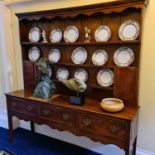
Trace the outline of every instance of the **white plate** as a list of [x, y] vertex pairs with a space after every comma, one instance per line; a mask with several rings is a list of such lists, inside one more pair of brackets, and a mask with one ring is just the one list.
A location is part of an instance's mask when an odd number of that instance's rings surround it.
[[136, 40], [138, 38], [140, 31], [139, 25], [136, 21], [130, 20], [125, 21], [123, 24], [122, 23], [119, 29], [119, 38], [124, 41], [129, 40]]
[[34, 62], [38, 60], [40, 56], [40, 49], [38, 47], [34, 46], [30, 48], [28, 54], [28, 58], [29, 56], [30, 61]]
[[29, 32], [29, 36], [27, 37], [29, 37], [29, 41], [32, 42], [38, 42], [40, 40], [41, 36], [41, 32], [39, 28], [38, 27], [35, 27], [31, 28]]
[[77, 27], [73, 26], [69, 26], [65, 29], [64, 34], [64, 38], [65, 42], [70, 42], [71, 43], [76, 42], [79, 36], [79, 31]]
[[51, 51], [49, 53], [48, 58], [51, 63], [56, 63], [60, 60], [61, 56], [61, 54], [60, 50], [56, 49], [51, 49]]
[[98, 72], [97, 77], [97, 81], [100, 86], [107, 87], [112, 85], [113, 84], [114, 76], [113, 71], [109, 69], [102, 69]]
[[59, 81], [66, 80], [67, 80], [69, 76], [69, 72], [67, 68], [63, 67], [60, 67], [57, 71], [56, 76]]
[[99, 65], [97, 66], [103, 65], [107, 62], [108, 58], [108, 56], [107, 52], [101, 49], [99, 49], [95, 51], [92, 56], [92, 61], [94, 65]]
[[111, 33], [112, 35], [111, 30], [108, 26], [104, 25], [100, 25], [96, 30], [94, 35], [96, 42], [105, 42], [109, 40], [111, 37]]
[[81, 68], [79, 69], [75, 72], [74, 77], [75, 78], [84, 82], [86, 82], [88, 79], [88, 73], [85, 69]]
[[53, 29], [50, 33], [50, 41], [53, 43], [59, 43], [61, 41], [62, 37], [62, 33], [61, 29], [57, 28], [55, 29]]
[[73, 63], [77, 64], [81, 64], [85, 63], [85, 62], [87, 58], [87, 52], [85, 48], [81, 47], [77, 47], [72, 53], [71, 58], [73, 62]]
[[120, 47], [114, 54], [114, 55], [113, 59], [115, 64], [118, 66], [122, 67], [126, 67], [132, 64], [134, 60], [134, 53], [132, 49], [127, 47]]

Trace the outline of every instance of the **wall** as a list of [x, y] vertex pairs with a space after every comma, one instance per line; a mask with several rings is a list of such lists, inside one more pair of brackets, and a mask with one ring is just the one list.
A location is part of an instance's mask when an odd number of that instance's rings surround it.
[[[142, 52], [141, 59], [140, 84], [139, 95], [139, 103], [141, 107], [140, 112], [139, 122], [138, 137], [138, 148], [141, 148], [143, 150], [147, 150], [151, 152], [155, 152], [155, 118], [154, 120], [155, 108], [154, 100], [155, 84], [154, 80], [155, 78], [155, 73], [153, 69], [155, 66], [155, 59], [154, 46], [155, 30], [154, 32], [155, 23], [154, 19], [155, 15], [155, 0], [150, 0], [150, 3], [146, 10], [144, 25], [143, 38]], [[13, 72], [15, 72], [17, 76], [17, 80], [16, 87], [18, 89], [23, 87], [22, 74], [21, 61], [20, 56], [21, 58], [18, 33], [18, 23], [17, 19], [14, 15], [15, 12], [24, 12], [40, 10], [60, 8], [64, 7], [68, 7], [82, 5], [96, 3], [92, 0], [75, 0], [77, 1], [71, 0], [62, 0], [55, 2], [46, 4], [22, 7], [20, 6], [15, 6], [12, 10], [12, 18], [14, 42], [15, 54], [14, 58], [16, 66]], [[106, 146], [99, 143], [95, 143], [87, 138], [82, 137], [77, 137], [68, 132], [60, 132], [51, 129], [46, 126], [37, 126], [37, 131], [48, 134], [50, 136], [66, 141], [85, 147], [98, 152], [103, 153], [106, 155], [122, 155], [125, 153], [118, 148], [110, 145]], [[152, 153], [144, 152], [139, 150], [137, 154], [139, 155], [150, 154], [154, 154]], [[21, 121], [21, 126], [28, 128], [27, 123]], [[105, 2], [105, 0], [99, 0], [96, 2]]]
[[141, 63], [140, 82], [139, 102], [141, 107], [140, 112], [139, 126], [138, 135], [139, 136], [138, 141], [138, 147], [155, 152], [155, 102], [155, 97], [154, 99], [155, 93], [155, 70], [154, 72], [155, 64], [155, 41], [154, 43], [155, 37], [155, 19], [154, 21], [155, 13], [155, 2], [154, 0], [150, 0], [150, 4], [147, 8], [145, 15], [144, 29], [143, 38]]
[[12, 33], [11, 17], [11, 13], [10, 9], [6, 7], [0, 1], [0, 126], [4, 126], [3, 127], [7, 126], [7, 122], [6, 115], [7, 117], [6, 110], [5, 97], [4, 93], [8, 92], [12, 90], [16, 89], [16, 81], [15, 70], [16, 72], [15, 67], [16, 67], [14, 59], [15, 55], [14, 55]]

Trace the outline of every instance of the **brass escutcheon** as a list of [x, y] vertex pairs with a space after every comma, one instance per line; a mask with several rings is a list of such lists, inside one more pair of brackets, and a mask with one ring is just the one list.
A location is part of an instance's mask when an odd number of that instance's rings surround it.
[[115, 125], [114, 125], [110, 127], [111, 132], [115, 133], [119, 131], [120, 129], [120, 127]]
[[32, 106], [28, 105], [30, 106], [27, 106], [27, 110], [29, 113], [32, 109]]
[[85, 126], [89, 126], [91, 124], [91, 120], [87, 118], [83, 120], [83, 122]]
[[69, 121], [70, 116], [67, 114], [63, 114], [62, 117], [63, 115], [63, 119], [67, 121], [68, 119]]
[[50, 111], [48, 110], [43, 110], [43, 114], [45, 115], [49, 115]]

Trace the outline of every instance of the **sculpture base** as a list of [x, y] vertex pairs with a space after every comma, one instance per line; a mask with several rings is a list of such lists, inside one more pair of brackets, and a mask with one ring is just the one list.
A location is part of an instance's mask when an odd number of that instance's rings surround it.
[[83, 96], [70, 96], [69, 100], [71, 104], [78, 105], [83, 105], [85, 102], [85, 97]]

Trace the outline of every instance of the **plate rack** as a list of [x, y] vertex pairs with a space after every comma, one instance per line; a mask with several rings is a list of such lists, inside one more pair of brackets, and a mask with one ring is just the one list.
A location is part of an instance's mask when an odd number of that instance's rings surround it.
[[[45, 124], [55, 129], [62, 131], [66, 130], [71, 132], [76, 135], [88, 137], [95, 141], [105, 144], [114, 144], [125, 150], [125, 155], [135, 155], [136, 153], [137, 130], [138, 122], [138, 94], [139, 72], [141, 41], [142, 24], [144, 9], [148, 1], [144, 0], [115, 0], [115, 1], [99, 4], [90, 5], [64, 9], [60, 9], [26, 13], [21, 13], [17, 14], [19, 21], [20, 40], [22, 52], [23, 71], [24, 83], [24, 89], [6, 94], [7, 104], [8, 118], [10, 138], [10, 142], [13, 142], [13, 116], [15, 116], [22, 120], [31, 121], [31, 130], [34, 131], [34, 123], [41, 124]], [[29, 50], [32, 46], [37, 46], [41, 52], [41, 56], [47, 59], [51, 49], [56, 48], [61, 51], [61, 60], [51, 65], [53, 72], [52, 79], [58, 88], [59, 96], [45, 100], [32, 97], [32, 93], [38, 81], [38, 72], [34, 62], [30, 61], [28, 56]], [[87, 90], [84, 93], [85, 97], [85, 104], [81, 106], [71, 105], [68, 97], [74, 93], [65, 87], [56, 77], [56, 71], [61, 67], [67, 67], [70, 73], [70, 78], [72, 78], [77, 69], [82, 68], [88, 72]], [[73, 43], [66, 43], [63, 39], [58, 43], [50, 43], [50, 31], [59, 27], [63, 33], [67, 26], [76, 26], [79, 31], [79, 37], [77, 41]], [[129, 20], [136, 21], [139, 25], [140, 33], [139, 37], [132, 41], [123, 41], [120, 39], [118, 34], [120, 25]], [[123, 46], [128, 47], [132, 49], [134, 53], [134, 60], [132, 64], [126, 67], [120, 67], [115, 64], [113, 59], [115, 51]], [[125, 107], [121, 112], [113, 113], [103, 111], [100, 106], [101, 99], [108, 97], [115, 97], [123, 100]], [[111, 69], [114, 74], [114, 84], [108, 87], [101, 87], [97, 82], [97, 73], [102, 69]], [[111, 38], [106, 42], [96, 42], [94, 38], [94, 33], [99, 25], [107, 25], [111, 30]], [[72, 52], [78, 47], [85, 47], [88, 53], [87, 61], [83, 64], [74, 64], [71, 59]], [[92, 63], [92, 54], [98, 49], [102, 49], [106, 51], [108, 55], [108, 61], [103, 66], [97, 66]], [[30, 30], [34, 27], [38, 27], [44, 35], [38, 42], [34, 43], [30, 42], [28, 36]], [[86, 28], [90, 30], [88, 40], [91, 42], [86, 42], [85, 34]], [[127, 37], [130, 36], [127, 32]]]
[[[17, 14], [20, 20], [20, 35], [22, 51], [22, 56], [24, 72], [24, 80], [25, 88], [34, 88], [37, 83], [37, 71], [34, 63], [30, 62], [28, 56], [28, 51], [32, 46], [36, 46], [40, 48], [41, 53], [41, 57], [48, 59], [48, 55], [51, 49], [59, 49], [61, 52], [61, 59], [56, 63], [51, 65], [53, 72], [52, 80], [56, 82], [59, 92], [64, 94], [71, 95], [75, 93], [66, 88], [57, 80], [56, 76], [56, 72], [59, 67], [66, 67], [69, 71], [70, 75], [69, 78], [72, 78], [77, 69], [81, 68], [85, 69], [88, 73], [88, 80], [87, 82], [88, 88], [84, 94], [89, 98], [96, 98], [99, 102], [102, 98], [111, 97], [115, 97], [119, 98], [123, 100], [127, 106], [137, 106], [138, 80], [139, 60], [140, 56], [141, 38], [141, 32], [137, 40], [123, 41], [119, 38], [119, 29], [122, 23], [129, 20], [133, 20], [137, 22], [140, 28], [140, 33], [142, 29], [141, 25], [142, 21], [141, 15], [142, 13], [140, 7], [137, 7], [137, 5], [133, 5], [128, 7], [122, 7], [116, 11], [105, 9], [101, 9], [99, 4], [95, 10], [91, 8], [81, 12], [73, 8], [73, 12], [62, 9], [63, 14], [60, 14], [60, 12], [50, 11], [44, 11], [44, 14], [38, 13], [26, 14], [21, 16]], [[79, 31], [79, 36], [77, 42], [69, 43], [65, 42], [64, 38], [58, 43], [50, 43], [50, 32], [55, 29], [60, 28], [63, 34], [67, 26], [76, 26]], [[130, 66], [126, 67], [118, 67], [114, 62], [113, 58], [116, 50], [123, 46], [131, 48], [134, 52], [134, 61]], [[111, 69], [114, 73], [114, 80], [113, 84], [109, 87], [104, 87], [100, 86], [97, 82], [97, 73], [102, 69]], [[94, 34], [96, 30], [100, 25], [107, 25], [111, 30], [111, 36], [109, 41], [103, 42], [96, 42]], [[86, 62], [83, 64], [74, 64], [71, 59], [72, 52], [78, 47], [83, 47], [87, 50], [88, 56]], [[108, 55], [108, 59], [107, 63], [101, 66], [95, 66], [92, 62], [92, 56], [96, 49], [102, 49], [106, 51]], [[41, 40], [35, 43], [30, 42], [28, 37], [29, 31], [34, 27], [38, 27], [41, 31], [45, 30], [46, 34], [47, 43], [42, 43], [43, 39], [41, 36]], [[90, 30], [90, 42], [85, 42], [85, 26]], [[31, 71], [31, 76], [27, 75], [28, 69], [30, 73]], [[30, 70], [29, 66], [33, 66]], [[31, 84], [28, 82], [31, 81]]]

